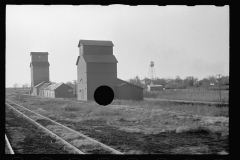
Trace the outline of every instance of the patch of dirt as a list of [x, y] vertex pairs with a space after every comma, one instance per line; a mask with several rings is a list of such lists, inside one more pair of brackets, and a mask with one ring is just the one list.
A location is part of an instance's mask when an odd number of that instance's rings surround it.
[[209, 150], [208, 146], [206, 145], [203, 145], [199, 146], [188, 146], [178, 147], [171, 150], [172, 153], [175, 154], [208, 154]]
[[[229, 141], [228, 137], [222, 137], [221, 135], [212, 133], [204, 132], [190, 132], [184, 133], [168, 132], [156, 134], [144, 134], [140, 132], [133, 132], [133, 133], [120, 130], [118, 128], [106, 125], [106, 122], [102, 121], [86, 121], [77, 123], [66, 121], [61, 120], [60, 123], [65, 124], [71, 123], [76, 130], [97, 140], [120, 151], [125, 153], [129, 153], [154, 154], [180, 154], [179, 152], [184, 149], [180, 147], [186, 146], [184, 147], [189, 149], [186, 149], [183, 151], [189, 154], [216, 154], [224, 150], [224, 151], [229, 152]], [[196, 146], [201, 146], [200, 148], [196, 148]]]

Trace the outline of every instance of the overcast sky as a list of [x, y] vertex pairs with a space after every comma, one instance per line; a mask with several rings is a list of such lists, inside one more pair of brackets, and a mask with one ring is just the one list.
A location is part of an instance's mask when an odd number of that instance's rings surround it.
[[54, 82], [65, 82], [77, 79], [77, 69], [76, 62], [79, 54], [78, 43], [80, 39], [89, 40], [108, 40], [112, 41], [114, 45], [113, 52], [119, 62], [117, 65], [118, 78], [125, 80], [132, 78], [138, 75], [141, 80], [148, 75], [150, 61], [154, 61], [156, 76], [160, 78], [177, 77], [184, 78], [187, 76], [193, 76], [201, 79], [210, 75], [222, 74], [223, 76], [229, 75], [229, 6], [220, 7], [210, 6], [197, 6], [193, 7], [181, 6], [168, 6], [164, 7], [156, 6], [128, 6], [122, 5], [100, 6], [62, 6], [7, 5], [6, 10], [6, 87], [12, 87], [14, 83], [18, 83], [22, 84], [27, 83], [31, 84], [30, 65], [31, 58], [29, 52], [36, 52], [40, 51], [49, 53], [50, 72], [50, 80]]

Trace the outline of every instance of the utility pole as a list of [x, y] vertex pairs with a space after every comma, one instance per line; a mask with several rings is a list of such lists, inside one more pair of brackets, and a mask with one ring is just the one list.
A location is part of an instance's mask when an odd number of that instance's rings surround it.
[[75, 97], [77, 97], [77, 89], [76, 80], [74, 81], [75, 83]]
[[221, 102], [221, 76], [220, 78], [221, 75], [220, 74], [216, 75], [220, 77], [218, 78], [219, 86], [219, 90], [220, 100], [220, 104]]
[[74, 82], [75, 93], [75, 97], [77, 97], [77, 91], [76, 80], [73, 80]]

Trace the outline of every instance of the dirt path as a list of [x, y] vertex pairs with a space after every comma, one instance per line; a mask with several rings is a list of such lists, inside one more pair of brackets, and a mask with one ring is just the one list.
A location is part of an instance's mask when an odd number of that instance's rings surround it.
[[111, 126], [107, 126], [105, 122], [97, 121], [86, 121], [77, 123], [61, 120], [59, 122], [65, 125], [71, 125], [72, 128], [100, 141], [105, 144], [113, 147], [119, 150], [124, 153], [131, 154], [216, 154], [219, 152], [224, 151], [228, 152], [229, 141], [228, 137], [223, 137], [222, 135], [205, 132], [204, 131], [195, 133], [178, 133], [174, 132], [170, 133], [149, 134], [137, 133], [131, 133], [124, 131], [122, 131], [117, 128]]

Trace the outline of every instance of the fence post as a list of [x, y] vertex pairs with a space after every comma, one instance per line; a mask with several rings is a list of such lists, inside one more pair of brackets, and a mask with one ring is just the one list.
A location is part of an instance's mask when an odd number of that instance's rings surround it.
[[220, 104], [222, 102], [221, 99], [221, 80], [220, 76], [222, 75], [218, 74], [219, 78], [218, 77], [219, 88], [219, 92], [220, 100]]

